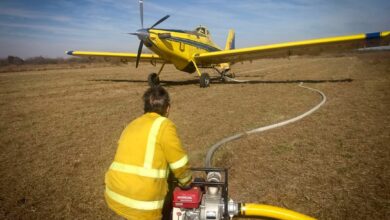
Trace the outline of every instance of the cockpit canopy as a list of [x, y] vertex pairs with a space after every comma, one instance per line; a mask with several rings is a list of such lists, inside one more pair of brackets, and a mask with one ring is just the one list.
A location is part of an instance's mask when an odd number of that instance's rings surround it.
[[204, 26], [200, 26], [198, 27], [194, 30], [197, 30], [195, 31], [201, 34], [208, 35], [210, 34], [209, 30], [205, 27]]

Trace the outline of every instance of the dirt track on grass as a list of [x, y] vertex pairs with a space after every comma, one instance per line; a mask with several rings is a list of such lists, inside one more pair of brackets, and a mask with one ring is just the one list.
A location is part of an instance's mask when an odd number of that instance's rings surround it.
[[[207, 148], [222, 138], [239, 132], [285, 120], [305, 112], [320, 101], [319, 95], [296, 85], [303, 80], [309, 86], [324, 91], [329, 101], [318, 111], [301, 121], [287, 126], [244, 138], [228, 144], [218, 151], [215, 157], [214, 165], [229, 168], [230, 195], [235, 201], [263, 203], [285, 207], [322, 219], [390, 219], [390, 113], [390, 53], [381, 52], [330, 57], [325, 56], [312, 58], [296, 57], [289, 59], [262, 60], [251, 63], [237, 64], [233, 68], [238, 78], [254, 80], [250, 84], [223, 84], [214, 80], [210, 88], [200, 89], [195, 75], [184, 74], [171, 67], [165, 69], [162, 76], [163, 84], [171, 94], [172, 110], [170, 117], [176, 124], [193, 166], [203, 166]], [[103, 198], [104, 174], [111, 162], [115, 153], [117, 141], [123, 128], [133, 119], [142, 114], [142, 94], [147, 89], [146, 74], [159, 69], [148, 64], [136, 69], [131, 65], [113, 67], [0, 73], [0, 219], [119, 219], [106, 206]]]

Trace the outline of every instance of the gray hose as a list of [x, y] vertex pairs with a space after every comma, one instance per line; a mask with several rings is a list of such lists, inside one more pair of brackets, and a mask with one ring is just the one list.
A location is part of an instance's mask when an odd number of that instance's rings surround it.
[[320, 94], [322, 97], [322, 101], [314, 107], [308, 111], [300, 115], [290, 119], [274, 124], [272, 124], [267, 126], [256, 128], [255, 129], [240, 133], [234, 135], [223, 139], [211, 146], [207, 153], [205, 162], [206, 167], [211, 167], [211, 162], [214, 154], [216, 150], [220, 148], [222, 145], [226, 143], [240, 138], [243, 136], [252, 134], [265, 131], [268, 130], [279, 127], [298, 121], [311, 114], [320, 108], [326, 101], [326, 97], [324, 93], [319, 90], [304, 86], [303, 87], [303, 83], [300, 83], [299, 86], [316, 92]]

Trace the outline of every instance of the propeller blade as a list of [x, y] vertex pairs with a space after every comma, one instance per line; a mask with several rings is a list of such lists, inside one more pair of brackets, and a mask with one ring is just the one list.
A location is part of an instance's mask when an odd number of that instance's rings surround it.
[[138, 68], [138, 63], [139, 65], [140, 58], [142, 51], [143, 44], [143, 40], [141, 40], [139, 45], [136, 61], [136, 68]]
[[154, 28], [156, 26], [164, 21], [168, 18], [170, 17], [170, 15], [166, 15], [166, 16], [162, 18], [149, 28], [150, 29]]
[[143, 21], [143, 0], [139, 0], [140, 10], [140, 14], [141, 24], [142, 30], [144, 28]]

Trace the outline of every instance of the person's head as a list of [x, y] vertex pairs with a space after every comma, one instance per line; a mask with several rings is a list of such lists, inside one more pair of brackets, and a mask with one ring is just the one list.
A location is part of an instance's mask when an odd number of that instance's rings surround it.
[[143, 96], [144, 104], [144, 112], [146, 113], [150, 112], [154, 112], [167, 117], [169, 113], [170, 103], [170, 98], [168, 92], [161, 86], [154, 86], [156, 87], [152, 87], [147, 90], [146, 91]]

